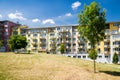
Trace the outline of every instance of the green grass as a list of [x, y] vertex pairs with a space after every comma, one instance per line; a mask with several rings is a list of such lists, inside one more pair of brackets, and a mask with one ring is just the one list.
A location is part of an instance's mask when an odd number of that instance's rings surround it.
[[70, 58], [58, 55], [44, 54], [45, 53], [35, 54], [23, 54], [5, 53], [0, 53], [0, 80], [120, 80], [120, 65], [109, 64], [105, 64], [97, 63], [97, 73], [93, 73], [93, 62], [89, 61], [72, 58]]

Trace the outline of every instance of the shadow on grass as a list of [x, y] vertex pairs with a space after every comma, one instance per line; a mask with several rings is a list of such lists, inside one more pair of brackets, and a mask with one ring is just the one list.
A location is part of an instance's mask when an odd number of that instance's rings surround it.
[[100, 71], [100, 72], [108, 74], [114, 76], [120, 76], [120, 72], [114, 71]]
[[17, 54], [29, 54], [27, 55], [31, 54], [35, 54], [33, 53], [14, 53]]

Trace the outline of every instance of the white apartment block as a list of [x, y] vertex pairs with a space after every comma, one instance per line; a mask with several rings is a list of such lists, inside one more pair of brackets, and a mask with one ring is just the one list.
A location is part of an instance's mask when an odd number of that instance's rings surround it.
[[[60, 49], [60, 45], [62, 42], [65, 46], [65, 53], [81, 53], [85, 51], [85, 44], [83, 40], [81, 39], [79, 34], [77, 30], [77, 26], [58, 26], [56, 27], [40, 28], [30, 28], [26, 30], [28, 32], [26, 32], [27, 34], [26, 35], [28, 43], [27, 50], [29, 50], [35, 52], [35, 51], [38, 52], [48, 51], [51, 52], [54, 50], [56, 50], [56, 53], [60, 53], [59, 47]], [[55, 43], [53, 45], [53, 39]], [[54, 46], [56, 47], [53, 47]], [[55, 48], [57, 49], [54, 49]]]
[[[57, 27], [52, 27], [36, 28], [30, 28], [26, 29], [26, 36], [28, 43], [28, 45], [26, 49], [31, 51], [32, 52], [45, 52], [47, 51], [52, 53], [55, 52], [58, 54], [60, 54], [60, 45], [62, 42], [65, 46], [65, 56], [68, 56], [75, 57], [75, 56], [79, 58], [85, 58], [89, 60], [87, 52], [90, 48], [90, 44], [87, 42], [86, 42], [81, 38], [77, 28], [77, 26], [55, 26]], [[119, 62], [120, 60], [120, 26], [116, 26], [115, 27], [115, 28], [109, 27], [108, 30], [107, 28], [105, 33], [106, 37], [106, 38], [98, 44], [96, 49], [96, 51], [97, 49], [99, 54], [97, 59], [98, 61], [99, 62], [104, 62], [111, 63], [112, 61], [113, 54], [116, 52], [119, 56]], [[110, 24], [112, 24], [111, 22]], [[117, 27], [117, 30], [116, 28]]]

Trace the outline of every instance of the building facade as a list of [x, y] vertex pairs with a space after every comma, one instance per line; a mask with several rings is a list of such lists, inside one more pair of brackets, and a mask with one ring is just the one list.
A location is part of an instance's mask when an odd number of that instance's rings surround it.
[[80, 35], [79, 35], [77, 30], [77, 26], [58, 26], [56, 27], [40, 28], [31, 28], [27, 29], [27, 33], [26, 35], [28, 42], [27, 50], [35, 51], [40, 52], [48, 51], [50, 52], [54, 52], [54, 51], [58, 53], [60, 53], [59, 47], [60, 49], [60, 45], [62, 42], [65, 46], [65, 53], [79, 53], [83, 51], [85, 51], [85, 47], [84, 42], [80, 37]]
[[[26, 36], [28, 43], [28, 45], [26, 49], [31, 51], [32, 52], [46, 52], [46, 51], [50, 52], [54, 53], [52, 52], [60, 53], [60, 45], [62, 42], [65, 46], [65, 53], [79, 54], [86, 53], [89, 51], [90, 47], [91, 47], [89, 42], [86, 42], [81, 38], [77, 28], [78, 28], [78, 25], [73, 25], [71, 26], [58, 26], [52, 27], [36, 28], [30, 28], [26, 29]], [[105, 34], [106, 36], [104, 40], [100, 42], [96, 45], [96, 49], [98, 52], [99, 53], [104, 54], [104, 57], [108, 59], [108, 61], [112, 62], [112, 57], [115, 52], [117, 52], [120, 58], [120, 49], [119, 47], [120, 35], [119, 31], [120, 33], [120, 22], [108, 22], [110, 23], [106, 23], [106, 27]], [[117, 43], [116, 41], [117, 39]], [[117, 48], [116, 46], [117, 44]], [[115, 36], [117, 37], [114, 37]]]
[[9, 44], [8, 46], [8, 41], [10, 37], [12, 34], [13, 28], [17, 27], [19, 25], [15, 23], [7, 20], [3, 21], [0, 21], [0, 37], [1, 35], [0, 40], [4, 41], [3, 42], [3, 45], [0, 49], [0, 51], [6, 51], [4, 52], [10, 51]]

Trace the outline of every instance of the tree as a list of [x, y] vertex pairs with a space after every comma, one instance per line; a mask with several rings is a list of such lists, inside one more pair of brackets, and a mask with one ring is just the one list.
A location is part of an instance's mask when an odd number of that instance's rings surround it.
[[15, 36], [11, 36], [10, 40], [8, 41], [9, 45], [12, 50], [24, 48], [27, 46], [27, 42], [26, 37], [18, 35], [13, 35]]
[[117, 64], [119, 60], [118, 56], [119, 55], [115, 52], [113, 56], [113, 61], [111, 61], [115, 64]]
[[54, 39], [51, 39], [51, 50], [50, 53], [51, 51], [54, 55], [56, 52], [56, 38], [52, 38]]
[[[106, 23], [105, 15], [106, 13], [104, 9], [102, 12], [101, 7], [97, 2], [92, 2], [91, 4], [87, 6], [87, 5], [84, 6], [84, 10], [82, 10], [78, 16], [79, 20], [79, 24], [78, 31], [79, 31], [82, 38], [90, 42], [91, 46], [91, 50], [89, 55], [91, 55], [91, 53], [94, 57], [98, 57], [93, 54], [95, 50], [95, 45], [99, 42], [104, 39], [105, 35], [105, 21]], [[93, 59], [91, 56], [90, 58], [94, 60], [94, 72], [96, 72], [95, 61], [96, 58]]]
[[60, 51], [62, 55], [65, 51], [65, 45], [62, 43], [60, 46]]

